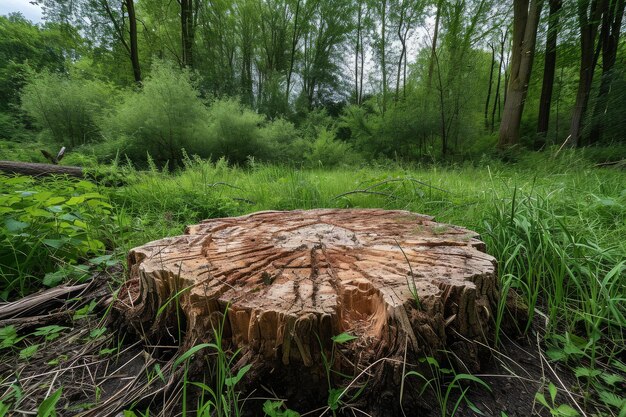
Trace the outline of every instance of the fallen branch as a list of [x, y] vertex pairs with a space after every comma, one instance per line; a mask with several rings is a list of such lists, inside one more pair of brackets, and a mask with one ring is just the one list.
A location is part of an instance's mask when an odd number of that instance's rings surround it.
[[32, 163], [9, 161], [0, 161], [0, 171], [7, 173], [25, 175], [37, 177], [39, 176], [58, 175], [67, 175], [73, 177], [82, 178], [86, 176], [86, 173], [82, 167], [72, 166], [61, 166], [52, 164]]

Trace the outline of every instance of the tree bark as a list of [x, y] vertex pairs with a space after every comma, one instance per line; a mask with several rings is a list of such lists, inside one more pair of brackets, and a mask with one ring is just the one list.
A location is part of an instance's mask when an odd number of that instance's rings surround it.
[[194, 25], [194, 7], [193, 0], [179, 0], [180, 10], [181, 26], [182, 66], [184, 67], [193, 68], [193, 52], [194, 34], [195, 30]]
[[81, 178], [85, 177], [85, 173], [81, 167], [71, 166], [62, 166], [53, 164], [31, 163], [8, 161], [0, 161], [0, 171], [7, 173], [35, 176], [64, 175]]
[[549, 127], [550, 112], [553, 91], [557, 54], [557, 44], [559, 17], [562, 6], [562, 0], [549, 0], [550, 9], [546, 45], [544, 70], [539, 112], [537, 133], [534, 144], [535, 150], [542, 149], [546, 143], [546, 137]]
[[605, 121], [603, 116], [607, 110], [608, 97], [610, 92], [613, 78], [613, 69], [616, 62], [618, 48], [621, 28], [626, 4], [626, 0], [613, 0], [610, 5], [602, 20], [602, 26], [600, 34], [600, 39], [602, 51], [602, 76], [592, 119], [592, 124], [588, 140], [589, 145], [601, 141], [603, 130], [602, 128]]
[[496, 86], [496, 90], [494, 99], [494, 103], [492, 111], [491, 120], [491, 132], [493, 133], [495, 129], [495, 120], [496, 110], [498, 110], [498, 115], [500, 118], [501, 100], [501, 84], [502, 74], [504, 62], [504, 52], [508, 33], [506, 30], [502, 33], [499, 65], [498, 74]]
[[484, 115], [484, 120], [485, 128], [488, 128], [489, 124], [488, 118], [489, 108], [491, 97], [493, 81], [493, 77], [495, 65], [495, 49], [494, 45], [490, 43], [489, 45], [491, 49], [492, 53], [491, 63], [489, 77], [487, 95], [485, 104]]
[[514, 9], [513, 39], [510, 78], [508, 85], [508, 91], [500, 127], [498, 147], [503, 148], [509, 147], [519, 143], [521, 121], [533, 63], [537, 31], [543, 0], [514, 0]]
[[129, 25], [129, 50], [131, 62], [133, 70], [134, 79], [137, 84], [141, 84], [142, 80], [142, 77], [139, 59], [138, 48], [138, 41], [137, 22], [134, 4], [134, 0], [124, 0], [128, 15]]
[[587, 108], [593, 81], [595, 68], [597, 61], [597, 57], [595, 50], [597, 35], [600, 22], [608, 4], [606, 0], [580, 0], [578, 3], [578, 9], [579, 25], [581, 37], [581, 52], [578, 88], [570, 128], [569, 135], [564, 144], [569, 147], [575, 147], [580, 145], [584, 118]]
[[437, 40], [438, 40], [439, 25], [443, 0], [439, 0], [437, 4], [437, 8], [435, 20], [435, 25], [432, 43], [431, 56], [429, 64], [428, 77], [428, 87], [432, 86], [432, 78], [436, 57]]
[[[157, 345], [179, 335], [182, 352], [201, 342], [211, 342], [215, 324], [223, 322], [222, 342], [245, 353], [240, 363], [250, 363], [259, 379], [248, 383], [266, 385], [285, 395], [284, 387], [293, 387], [291, 393], [327, 399], [329, 387], [324, 383], [328, 370], [322, 365], [335, 348], [331, 337], [344, 333], [354, 336], [353, 342], [343, 344], [340, 355], [335, 351], [336, 362], [330, 364], [335, 371], [352, 374], [384, 358], [416, 363], [421, 355], [436, 355], [445, 348], [457, 354], [470, 370], [480, 369], [482, 345], [489, 344], [499, 297], [495, 259], [484, 252], [485, 248], [474, 232], [461, 228], [437, 223], [430, 217], [404, 211], [327, 209], [289, 212], [263, 212], [237, 218], [213, 219], [187, 228], [185, 235], [152, 242], [132, 250], [128, 257], [130, 277], [121, 290], [115, 309], [129, 329], [146, 336]], [[389, 382], [373, 369], [366, 396], [376, 401], [381, 392], [390, 390]], [[384, 359], [386, 372], [398, 381], [402, 379], [401, 367]]]

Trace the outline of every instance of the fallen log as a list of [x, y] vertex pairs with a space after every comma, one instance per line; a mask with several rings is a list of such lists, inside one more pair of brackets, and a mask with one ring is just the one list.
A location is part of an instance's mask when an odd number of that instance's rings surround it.
[[[371, 369], [365, 402], [380, 404], [378, 415], [391, 415], [385, 400], [393, 397], [396, 407], [404, 370], [416, 369], [418, 358], [428, 356], [440, 357], [443, 350], [451, 352], [470, 371], [479, 370], [483, 351], [490, 343], [493, 332], [493, 317], [499, 298], [495, 259], [484, 252], [485, 248], [475, 232], [458, 227], [436, 223], [431, 217], [403, 211], [330, 209], [286, 212], [262, 212], [236, 218], [212, 219], [187, 228], [183, 236], [162, 239], [131, 250], [128, 257], [130, 276], [120, 291], [116, 309], [126, 327], [156, 344], [164, 341], [180, 343], [182, 352], [199, 343], [213, 341], [214, 330], [224, 323], [221, 336], [224, 343], [245, 352], [238, 366], [251, 363], [254, 371], [249, 373], [248, 385], [263, 384], [290, 398], [304, 396], [311, 399], [328, 395], [328, 366], [344, 374], [355, 375], [373, 363], [384, 364], [375, 373]], [[349, 333], [354, 339], [340, 345], [332, 337]], [[333, 356], [334, 363], [324, 365]]]
[[81, 178], [85, 177], [85, 172], [82, 167], [70, 166], [63, 166], [51, 164], [18, 162], [12, 161], [0, 161], [0, 171], [7, 173], [34, 176], [65, 175]]

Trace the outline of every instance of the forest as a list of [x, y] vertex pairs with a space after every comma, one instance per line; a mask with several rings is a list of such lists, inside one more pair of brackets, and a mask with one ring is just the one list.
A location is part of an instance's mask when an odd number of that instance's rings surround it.
[[[36, 0], [44, 18], [35, 23], [16, 10], [0, 18], [0, 415], [79, 416], [396, 416], [626, 416], [626, 41], [625, 0]], [[123, 309], [138, 300], [130, 296], [137, 247], [188, 232], [201, 222], [265, 210], [370, 209], [404, 210], [434, 217], [433, 237], [447, 239], [446, 224], [475, 230], [497, 266], [493, 311], [487, 308], [489, 333], [476, 349], [485, 358], [478, 367], [451, 346], [394, 356], [358, 363], [351, 354], [367, 345], [356, 327], [341, 329], [326, 340], [316, 333], [310, 349], [318, 353], [315, 383], [301, 382], [299, 374], [265, 369], [245, 346], [230, 339], [234, 327], [227, 302], [205, 337], [189, 343], [193, 321], [182, 305], [187, 291], [174, 286], [170, 298], [154, 308], [153, 320], [171, 314], [159, 338], [134, 331]], [[406, 262], [412, 278], [411, 257], [396, 240], [400, 262]], [[408, 280], [419, 316], [427, 310]], [[457, 312], [446, 321], [443, 332], [455, 331]], [[306, 396], [287, 385], [320, 388]], [[260, 281], [271, 287], [276, 277], [265, 274]]]

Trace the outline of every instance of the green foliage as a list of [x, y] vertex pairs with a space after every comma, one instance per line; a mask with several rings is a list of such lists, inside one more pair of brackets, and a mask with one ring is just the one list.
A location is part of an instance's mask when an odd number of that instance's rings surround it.
[[114, 139], [119, 136], [124, 138], [120, 152], [136, 162], [146, 161], [147, 155], [151, 156], [158, 165], [165, 165], [168, 161], [171, 167], [178, 167], [183, 161], [183, 148], [192, 153], [205, 154], [207, 133], [206, 124], [208, 117], [206, 108], [200, 99], [188, 72], [174, 69], [172, 65], [165, 63], [155, 63], [151, 74], [145, 81], [141, 90], [127, 92], [121, 104], [100, 124], [108, 140]]
[[331, 168], [349, 161], [352, 156], [353, 161], [357, 158], [349, 144], [336, 139], [333, 131], [322, 130], [316, 139], [310, 146], [310, 150], [305, 156], [310, 165]]
[[548, 402], [542, 392], [537, 392], [535, 396], [535, 400], [545, 407], [550, 411], [551, 416], [560, 417], [576, 417], [580, 415], [578, 411], [577, 411], [567, 404], [556, 405], [556, 399], [558, 391], [555, 385], [551, 381], [548, 385], [548, 390], [550, 397], [550, 402]]
[[209, 123], [207, 139], [205, 143], [206, 149], [201, 154], [210, 154], [217, 158], [224, 156], [230, 163], [243, 164], [250, 157], [262, 159], [269, 157], [269, 144], [262, 141], [261, 126], [264, 121], [264, 117], [241, 105], [237, 101], [229, 99], [213, 102], [209, 110]]
[[291, 165], [303, 163], [304, 156], [307, 151], [310, 142], [302, 138], [299, 130], [290, 122], [283, 119], [279, 118], [265, 124], [260, 130], [261, 140], [268, 149], [267, 159], [278, 164]]
[[[485, 415], [468, 398], [467, 393], [470, 387], [471, 382], [491, 392], [491, 387], [480, 378], [470, 374], [462, 373], [458, 373], [453, 369], [449, 369], [444, 367], [433, 357], [420, 358], [420, 362], [427, 364], [433, 377], [429, 378], [416, 371], [410, 371], [403, 375], [403, 382], [406, 377], [412, 376], [417, 377], [424, 382], [420, 394], [423, 394], [429, 387], [433, 392], [438, 401], [441, 415], [443, 417], [456, 415], [462, 402], [465, 402], [470, 409], [477, 415]], [[453, 379], [445, 385], [444, 378], [450, 374]], [[458, 397], [453, 405], [452, 402], [454, 393], [458, 393]]]
[[[54, 285], [70, 276], [85, 276], [75, 264], [93, 254], [101, 254], [105, 248], [104, 238], [113, 221], [112, 209], [105, 196], [99, 193], [95, 185], [86, 181], [68, 180], [51, 180], [40, 183], [25, 177], [0, 177], [3, 190], [0, 196], [0, 210], [3, 220], [3, 226], [0, 230], [0, 293], [3, 299], [15, 294], [24, 295], [41, 284]], [[58, 267], [66, 265], [65, 272], [58, 273]]]
[[109, 84], [98, 81], [70, 78], [45, 71], [31, 76], [21, 95], [22, 108], [51, 139], [60, 144], [72, 147], [101, 139], [101, 134], [97, 125], [97, 120], [101, 114], [109, 109], [114, 90]]
[[61, 72], [65, 70], [68, 64], [67, 60], [73, 56], [82, 49], [82, 40], [78, 34], [78, 30], [68, 25], [51, 23], [39, 26], [32, 23], [19, 14], [11, 14], [7, 16], [0, 16], [0, 112], [14, 111], [14, 106], [19, 105], [19, 92], [27, 80], [29, 72], [33, 70], [40, 71], [46, 69], [55, 72]]
[[56, 417], [57, 415], [56, 410], [57, 404], [61, 397], [62, 391], [62, 387], [61, 387], [44, 400], [40, 405], [37, 410], [37, 417]]

